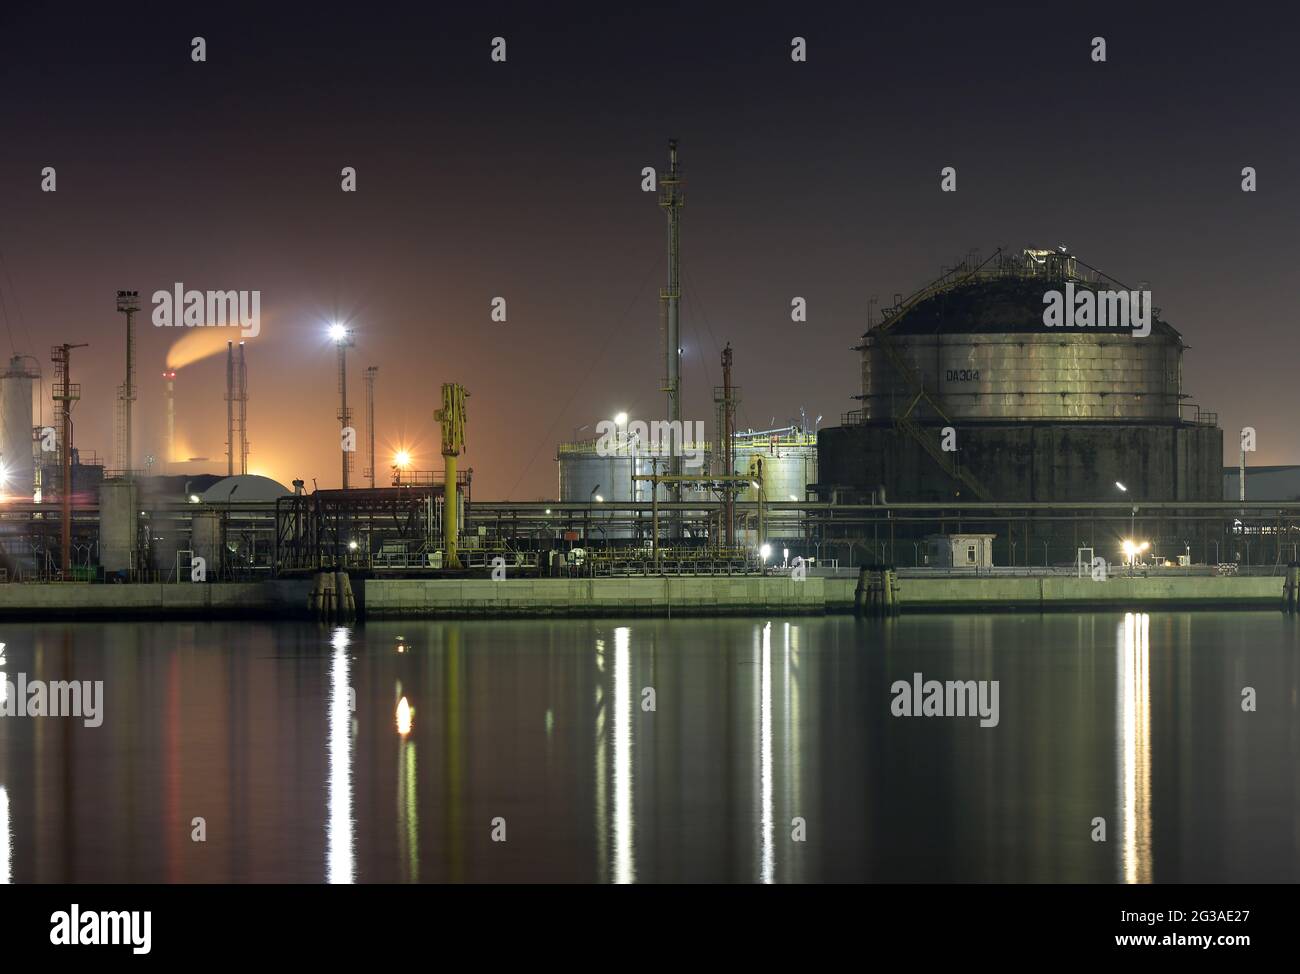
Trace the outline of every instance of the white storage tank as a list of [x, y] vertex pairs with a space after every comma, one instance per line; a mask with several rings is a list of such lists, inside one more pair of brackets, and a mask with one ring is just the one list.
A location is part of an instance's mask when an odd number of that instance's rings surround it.
[[6, 475], [1, 489], [4, 495], [31, 500], [34, 488], [33, 423], [32, 382], [39, 374], [19, 356], [13, 356], [0, 379], [0, 460]]

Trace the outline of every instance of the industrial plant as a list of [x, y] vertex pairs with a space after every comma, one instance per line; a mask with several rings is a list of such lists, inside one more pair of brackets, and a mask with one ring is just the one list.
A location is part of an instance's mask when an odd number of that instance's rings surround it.
[[[117, 394], [115, 460], [110, 468], [75, 444], [79, 345], [52, 348], [51, 425], [33, 420], [33, 384], [42, 380], [41, 362], [15, 355], [3, 377], [3, 458], [7, 468], [2, 571], [8, 582], [155, 582], [179, 584], [316, 578], [311, 611], [339, 611], [351, 601], [354, 582], [372, 579], [560, 578], [765, 575], [855, 577], [859, 570], [1032, 568], [1079, 572], [1096, 557], [1145, 570], [1279, 563], [1296, 558], [1296, 510], [1283, 504], [1224, 500], [1223, 430], [1183, 387], [1184, 339], [1153, 305], [1146, 331], [1049, 327], [1043, 312], [1053, 293], [1142, 295], [1065, 249], [999, 248], [986, 258], [973, 251], [905, 298], [901, 292], [878, 314], [872, 301], [860, 342], [861, 380], [837, 426], [806, 418], [764, 429], [738, 427], [746, 348], [723, 348], [710, 422], [684, 420], [680, 334], [684, 173], [675, 139], [657, 184], [667, 228], [667, 279], [660, 293], [663, 416], [611, 416], [589, 435], [556, 444], [556, 491], [553, 500], [473, 499], [473, 470], [457, 463], [473, 433], [466, 388], [449, 381], [429, 410], [442, 429], [443, 470], [413, 470], [408, 456], [376, 457], [375, 389], [380, 366], [364, 368], [364, 435], [357, 435], [347, 364], [355, 333], [346, 322], [327, 327], [336, 350], [340, 487], [318, 489], [306, 474], [288, 486], [250, 473], [248, 361], [245, 340], [225, 342], [225, 472], [177, 470], [176, 369], [167, 367], [158, 386], [136, 380], [138, 291], [119, 290], [115, 308], [125, 322], [124, 379]], [[161, 458], [139, 456], [132, 411], [140, 396], [156, 394], [165, 402]]]

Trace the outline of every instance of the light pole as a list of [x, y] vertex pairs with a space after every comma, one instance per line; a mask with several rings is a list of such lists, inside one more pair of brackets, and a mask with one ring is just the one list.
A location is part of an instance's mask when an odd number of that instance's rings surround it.
[[405, 450], [400, 450], [395, 453], [393, 460], [393, 468], [395, 472], [395, 486], [400, 486], [402, 472], [410, 468], [411, 462], [411, 458], [409, 452]]
[[338, 416], [341, 425], [342, 481], [342, 488], [348, 490], [352, 451], [346, 448], [351, 445], [355, 448], [355, 433], [351, 444], [347, 440], [347, 432], [351, 425], [351, 412], [347, 404], [346, 373], [346, 349], [355, 345], [354, 331], [337, 322], [330, 326], [329, 335], [336, 345], [338, 352], [338, 365], [340, 404]]

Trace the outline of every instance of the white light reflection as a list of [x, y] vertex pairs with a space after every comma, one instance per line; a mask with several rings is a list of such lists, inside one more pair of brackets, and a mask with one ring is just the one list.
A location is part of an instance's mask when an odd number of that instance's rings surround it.
[[[608, 760], [606, 737], [607, 711], [602, 683], [597, 678], [594, 691], [595, 737], [595, 808], [598, 874], [603, 879], [607, 874], [609, 861], [608, 842], [608, 819], [607, 786]], [[595, 662], [598, 673], [604, 673], [605, 640], [595, 639]]]
[[354, 881], [354, 861], [351, 786], [351, 768], [349, 688], [349, 631], [345, 628], [337, 628], [331, 640], [334, 651], [331, 665], [328, 742], [327, 748], [329, 768], [327, 820], [327, 882], [333, 884], [348, 884]]
[[1129, 613], [1119, 628], [1117, 662], [1117, 715], [1119, 742], [1119, 788], [1122, 794], [1121, 821], [1121, 862], [1126, 883], [1150, 883], [1152, 875], [1151, 848], [1150, 844], [1151, 810], [1149, 639], [1149, 615]]
[[614, 882], [624, 884], [635, 882], [636, 875], [633, 842], [632, 772], [631, 758], [632, 744], [632, 696], [630, 684], [630, 629], [626, 627], [615, 628], [614, 696]]
[[773, 748], [771, 641], [771, 623], [767, 622], [762, 629], [760, 708], [760, 784], [762, 797], [761, 852], [761, 883], [768, 884], [774, 883], [774, 835], [773, 782], [772, 778]]
[[0, 885], [7, 885], [11, 883], [11, 838], [9, 820], [9, 801], [6, 788], [0, 785]]

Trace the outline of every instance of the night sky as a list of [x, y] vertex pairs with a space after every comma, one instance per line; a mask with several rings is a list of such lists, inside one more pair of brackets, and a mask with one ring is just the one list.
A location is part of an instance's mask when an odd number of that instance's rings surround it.
[[[171, 4], [0, 10], [0, 342], [42, 360], [49, 421], [50, 345], [78, 341], [77, 445], [112, 461], [112, 403], [126, 360], [116, 289], [260, 289], [263, 333], [248, 345], [251, 469], [280, 479], [338, 485], [335, 355], [324, 329], [336, 317], [357, 330], [348, 389], [362, 429], [363, 368], [377, 365], [380, 467], [399, 445], [413, 448], [418, 469], [441, 468], [434, 412], [443, 380], [469, 388], [468, 458], [477, 499], [554, 497], [556, 442], [621, 410], [646, 420], [664, 417], [658, 291], [666, 275], [664, 214], [639, 185], [643, 166], [665, 167], [669, 137], [679, 138], [686, 185], [683, 236], [684, 419], [711, 421], [720, 346], [734, 344], [742, 428], [807, 416], [835, 426], [859, 389], [858, 341], [871, 297], [911, 291], [972, 249], [1063, 246], [1129, 285], [1150, 281], [1155, 303], [1188, 343], [1183, 390], [1220, 417], [1231, 463], [1242, 424], [1259, 430], [1258, 464], [1295, 463], [1297, 238], [1296, 13], [1243, 9], [1036, 4], [1013, 10], [787, 4], [486, 4], [464, 13], [443, 6]], [[213, 458], [197, 468], [224, 473], [224, 357], [185, 366], [178, 377], [178, 437], [183, 454]], [[152, 327], [147, 304], [138, 324], [138, 453], [161, 453], [162, 363], [183, 330]], [[942, 167], [957, 167], [958, 192], [939, 192]], [[791, 297], [808, 299], [808, 323], [790, 321]], [[340, 192], [342, 167], [357, 168], [358, 192]], [[1242, 167], [1257, 168], [1259, 192], [1241, 192]], [[808, 63], [790, 61], [793, 36], [807, 38]], [[492, 297], [507, 298], [508, 322], [489, 320]], [[1107, 63], [1090, 60], [1092, 36], [1107, 38]], [[57, 193], [40, 191], [42, 167], [57, 168]], [[507, 62], [489, 60], [494, 35], [507, 38]], [[207, 62], [191, 61], [193, 36], [207, 39]]]

